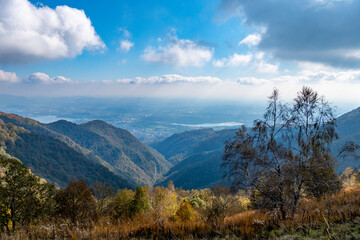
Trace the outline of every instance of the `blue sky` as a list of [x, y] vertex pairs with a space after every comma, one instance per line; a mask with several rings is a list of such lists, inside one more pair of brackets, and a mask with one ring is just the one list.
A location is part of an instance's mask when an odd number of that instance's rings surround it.
[[[241, 25], [241, 19], [237, 18], [225, 21], [218, 10], [219, 1], [124, 1], [112, 0], [100, 2], [86, 0], [68, 1], [59, 1], [49, 0], [40, 2], [54, 9], [62, 4], [74, 8], [84, 10], [96, 32], [107, 47], [99, 51], [85, 51], [74, 58], [57, 59], [56, 61], [43, 61], [19, 66], [15, 64], [11, 65], [2, 65], [3, 69], [14, 71], [23, 76], [35, 72], [45, 72], [50, 75], [63, 75], [78, 80], [111, 80], [120, 78], [147, 77], [172, 73], [188, 75], [213, 75], [221, 77], [232, 74], [212, 67], [211, 61], [204, 62], [202, 67], [187, 66], [183, 67], [172, 64], [158, 64], [144, 61], [141, 56], [146, 48], [150, 46], [158, 46], [164, 44], [158, 40], [168, 41], [171, 35], [175, 35], [180, 39], [188, 39], [213, 50], [213, 58], [219, 57], [226, 57], [236, 51], [241, 52], [243, 47], [238, 46], [239, 39], [243, 39], [249, 31]], [[127, 53], [119, 50], [120, 42], [125, 40], [135, 43]], [[39, 1], [30, 1], [40, 7]], [[130, 36], [124, 35], [124, 30], [128, 32]]]
[[274, 87], [280, 88], [285, 98], [291, 97], [304, 85], [309, 85], [332, 100], [349, 104], [360, 100], [357, 93], [360, 89], [360, 2], [350, 0], [261, 0], [228, 0], [162, 1], [158, 0], [140, 1], [110, 0], [103, 1], [81, 0], [72, 1], [58, 0], [0, 0], [0, 92], [21, 95], [49, 95], [66, 96], [70, 95], [115, 96], [230, 98], [240, 98], [246, 100], [256, 100], [269, 94]]

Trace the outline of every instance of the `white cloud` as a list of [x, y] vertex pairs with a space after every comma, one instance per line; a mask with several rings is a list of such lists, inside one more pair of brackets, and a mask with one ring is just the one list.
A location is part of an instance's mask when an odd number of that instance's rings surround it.
[[57, 76], [52, 78], [48, 75], [44, 73], [38, 72], [30, 74], [28, 77], [27, 77], [23, 79], [24, 82], [29, 83], [41, 83], [45, 84], [60, 83], [70, 83], [74, 82], [70, 79], [62, 76]]
[[306, 72], [317, 72], [322, 71], [333, 72], [337, 71], [336, 68], [332, 67], [331, 66], [320, 63], [309, 62], [303, 61], [301, 61], [297, 63], [298, 67], [300, 68], [301, 72], [306, 74]]
[[249, 35], [245, 38], [239, 42], [239, 45], [246, 44], [244, 45], [253, 46], [257, 46], [260, 42], [262, 38], [260, 34], [251, 34]]
[[[226, 99], [233, 100], [238, 99], [246, 101], [265, 102], [266, 98], [274, 87], [279, 88], [282, 99], [291, 100], [302, 87], [304, 85], [311, 87], [332, 102], [338, 106], [346, 106], [352, 108], [358, 107], [360, 100], [360, 71], [349, 71], [339, 70], [337, 71], [315, 71], [299, 72], [296, 74], [283, 75], [279, 77], [243, 77], [236, 79], [228, 79], [222, 80], [213, 76], [199, 76], [195, 77], [170, 74], [161, 76], [145, 77], [140, 77], [129, 79], [98, 81], [91, 80], [87, 81], [75, 81], [71, 83], [66, 83], [72, 80], [61, 80], [61, 77], [51, 77], [42, 73], [36, 73], [26, 78], [20, 78], [20, 82], [1, 82], [0, 93], [29, 96], [109, 96], [136, 97], [171, 98], [181, 98]], [[32, 79], [34, 84], [29, 84], [29, 79]], [[57, 82], [64, 82], [64, 84], [54, 84]], [[38, 84], [44, 82], [50, 84]]]
[[299, 80], [304, 83], [309, 82], [307, 83], [328, 82], [349, 83], [360, 82], [360, 71], [342, 71], [334, 72], [318, 71], [310, 72], [312, 71], [308, 71], [303, 73], [302, 78]]
[[250, 53], [248, 54], [234, 54], [228, 58], [224, 58], [215, 60], [213, 61], [213, 65], [216, 67], [231, 67], [248, 66], [260, 73], [277, 73], [279, 68], [278, 64], [272, 64], [265, 61], [263, 52], [258, 52], [254, 54]]
[[2, 70], [0, 70], [0, 82], [7, 82], [14, 83], [19, 81], [19, 79], [16, 74], [17, 73], [11, 72], [6, 72]]
[[237, 79], [236, 83], [237, 81], [239, 84], [246, 85], [260, 85], [267, 84], [271, 83], [271, 81], [267, 79], [251, 77], [244, 77]]
[[141, 57], [147, 62], [158, 63], [170, 64], [176, 66], [184, 67], [189, 66], [200, 67], [211, 60], [213, 55], [213, 49], [199, 44], [193, 41], [185, 39], [178, 39], [175, 35], [170, 41], [166, 42], [164, 46], [160, 46], [156, 48], [152, 47], [147, 47]]
[[128, 40], [121, 40], [120, 43], [120, 45], [118, 49], [119, 50], [123, 52], [128, 52], [134, 45], [134, 43]]
[[350, 86], [353, 84], [360, 84], [360, 71], [350, 70], [352, 71], [321, 71], [316, 70], [312, 71], [303, 71], [296, 75], [284, 75], [279, 77], [264, 79], [266, 78], [246, 77], [242, 77], [236, 80], [239, 84], [250, 85], [261, 85], [270, 84], [274, 85], [279, 84], [286, 84], [307, 85], [320, 84], [324, 86], [327, 84], [331, 84], [335, 83]]
[[254, 56], [255, 61], [253, 62], [254, 66], [258, 72], [263, 73], [277, 73], [279, 68], [278, 64], [273, 64], [266, 62], [265, 58], [264, 60], [265, 54], [264, 52], [257, 52]]
[[53, 60], [63, 58], [71, 58], [81, 54], [84, 49], [93, 50], [105, 48], [105, 45], [95, 31], [89, 18], [85, 15], [84, 11], [66, 6], [58, 6], [54, 9], [45, 6], [37, 7], [27, 0], [0, 0], [0, 63], [6, 64], [17, 63], [26, 63], [44, 60]]
[[168, 75], [158, 76], [152, 76], [147, 78], [139, 77], [134, 78], [130, 79], [120, 79], [116, 81], [117, 83], [134, 84], [161, 84], [182, 83], [196, 83], [215, 84], [223, 82], [219, 78], [210, 76], [189, 77], [173, 74], [166, 74]]
[[256, 62], [255, 64], [257, 71], [261, 73], [277, 73], [278, 71], [279, 66], [276, 64], [272, 64], [268, 63], [263, 60]]
[[235, 52], [235, 54], [228, 58], [224, 58], [216, 60], [213, 61], [213, 65], [217, 67], [232, 66], [234, 67], [239, 66], [244, 66], [248, 65], [251, 61], [253, 57], [253, 55], [251, 54], [244, 55], [236, 54]]
[[118, 28], [118, 29], [122, 34], [124, 38], [131, 38], [132, 36], [132, 35], [127, 29], [123, 28]]

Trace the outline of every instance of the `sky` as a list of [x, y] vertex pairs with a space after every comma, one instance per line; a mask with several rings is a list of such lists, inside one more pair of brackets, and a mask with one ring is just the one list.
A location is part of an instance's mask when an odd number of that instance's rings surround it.
[[99, 1], [91, 0], [0, 0], [0, 93], [27, 96], [98, 96], [155, 97], [221, 99], [240, 99], [244, 101], [264, 101], [274, 88], [278, 88], [284, 100], [293, 98], [303, 85], [310, 86], [336, 105], [356, 107], [360, 104], [360, 79], [360, 1], [352, 0], [207, 0], [140, 0], [136, 1], [114, 0]]

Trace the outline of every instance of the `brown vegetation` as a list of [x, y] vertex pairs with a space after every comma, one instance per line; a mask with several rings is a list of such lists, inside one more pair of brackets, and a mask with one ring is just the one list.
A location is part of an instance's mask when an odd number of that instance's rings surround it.
[[[213, 213], [217, 207], [216, 201], [220, 201], [226, 195], [216, 196], [216, 190], [210, 189], [187, 191], [187, 197], [179, 196], [185, 192], [179, 189], [173, 192], [167, 188], [156, 188], [151, 191], [147, 188], [140, 187], [137, 194], [132, 191], [128, 190], [119, 191], [116, 197], [108, 197], [106, 200], [104, 213], [97, 212], [97, 216], [87, 216], [88, 223], [74, 222], [72, 218], [44, 218], [40, 221], [32, 223], [26, 226], [19, 226], [14, 233], [6, 234], [5, 232], [1, 235], [2, 239], [124, 239], [135, 238], [158, 239], [181, 239], [224, 238], [235, 237], [241, 239], [258, 239], [271, 238], [276, 239], [283, 234], [296, 232], [300, 230], [306, 236], [306, 232], [316, 228], [320, 225], [324, 225], [324, 235], [331, 239], [333, 233], [331, 225], [348, 222], [360, 217], [360, 185], [356, 185], [345, 189], [337, 194], [326, 196], [319, 199], [302, 199], [293, 218], [284, 220], [279, 217], [276, 211], [265, 211], [257, 209], [251, 209], [251, 204], [241, 208], [237, 205], [238, 214], [228, 210], [233, 209], [239, 196], [229, 193], [228, 198], [232, 198], [233, 202], [224, 209], [226, 213], [214, 217]], [[130, 211], [128, 215], [118, 215], [114, 210], [114, 202], [119, 201], [119, 195], [125, 195], [129, 197], [129, 209], [123, 208], [123, 212]], [[207, 201], [203, 207], [198, 203], [194, 205], [194, 199]], [[91, 212], [97, 208], [95, 206], [90, 209], [79, 209], [84, 212]], [[240, 193], [244, 200], [244, 193]], [[83, 183], [78, 183], [81, 188]], [[99, 199], [95, 203], [100, 204]], [[138, 199], [134, 200], [137, 195]]]

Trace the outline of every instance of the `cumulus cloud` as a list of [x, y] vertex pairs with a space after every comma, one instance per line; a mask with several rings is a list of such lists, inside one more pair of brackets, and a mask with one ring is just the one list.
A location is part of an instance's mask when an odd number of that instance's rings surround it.
[[296, 75], [284, 75], [279, 77], [264, 79], [266, 78], [246, 77], [242, 77], [236, 80], [239, 84], [250, 85], [259, 85], [270, 84], [274, 85], [279, 84], [288, 83], [300, 85], [317, 84], [324, 84], [324, 85], [332, 83], [345, 84], [349, 86], [353, 84], [360, 84], [360, 71], [320, 71], [314, 70], [316, 71], [303, 71]]
[[258, 72], [263, 73], [277, 73], [278, 71], [278, 65], [276, 64], [272, 64], [265, 61], [263, 52], [259, 52], [252, 54], [253, 53], [246, 54], [240, 55], [242, 54], [234, 54], [228, 58], [224, 58], [215, 60], [213, 61], [213, 65], [216, 67], [230, 67], [249, 66], [254, 69]]
[[256, 46], [260, 43], [261, 39], [261, 35], [259, 34], [251, 34], [249, 35], [239, 42], [239, 46], [240, 45], [244, 44], [248, 46]]
[[273, 64], [266, 62], [265, 57], [264, 59], [265, 53], [263, 52], [258, 52], [254, 55], [254, 59], [255, 59], [253, 64], [257, 71], [261, 73], [277, 73], [279, 68], [278, 64]]
[[239, 78], [235, 81], [238, 83], [244, 85], [260, 85], [267, 84], [271, 83], [271, 81], [267, 79], [251, 77], [241, 77], [243, 78]]
[[128, 52], [134, 45], [134, 43], [128, 40], [121, 40], [120, 43], [120, 45], [118, 49], [119, 50], [123, 52]]
[[141, 57], [147, 62], [169, 64], [176, 66], [184, 67], [189, 66], [200, 67], [211, 60], [213, 55], [213, 49], [190, 40], [184, 39], [179, 39], [175, 36], [172, 36], [170, 40], [165, 42], [165, 44], [156, 48], [152, 47], [147, 47]]
[[48, 75], [44, 73], [38, 72], [31, 74], [25, 78], [24, 77], [23, 82], [28, 83], [39, 83], [43, 84], [62, 83], [71, 83], [74, 82], [70, 79], [62, 76], [58, 76], [54, 77], [53, 78]]
[[300, 76], [299, 81], [303, 83], [310, 82], [310, 83], [319, 82], [334, 82], [349, 83], [360, 82], [360, 71], [339, 71], [335, 72], [319, 71], [314, 72], [309, 71], [305, 72], [304, 73], [304, 74]]
[[236, 0], [222, 0], [218, 8], [229, 16], [237, 15], [241, 17], [248, 26], [264, 27], [267, 31], [263, 34], [258, 46], [263, 51], [271, 52], [276, 57], [284, 59], [303, 61], [308, 61], [322, 63], [336, 67], [355, 68], [360, 68], [360, 16], [359, 12], [360, 6], [360, 1], [342, 0], [306, 0], [302, 1], [292, 0], [279, 0], [275, 1], [271, 0], [256, 1]]
[[119, 48], [118, 46], [117, 50], [125, 53], [129, 52], [130, 49], [134, 46], [134, 42], [128, 40], [132, 38], [132, 34], [127, 30], [128, 29], [122, 28], [117, 29], [120, 31], [122, 36], [122, 40], [119, 41]]
[[37, 7], [27, 0], [0, 0], [0, 63], [5, 64], [15, 64], [46, 60], [52, 60], [64, 58], [72, 58], [82, 53], [84, 49], [90, 50], [103, 49], [105, 45], [95, 31], [89, 18], [85, 15], [84, 11], [66, 6], [58, 6], [54, 9], [44, 6]]
[[0, 70], [0, 82], [7, 82], [14, 83], [19, 81], [20, 80], [17, 76], [16, 73], [12, 72], [6, 72], [2, 70]]
[[168, 75], [158, 76], [152, 76], [147, 78], [139, 77], [134, 78], [130, 79], [120, 79], [116, 81], [117, 83], [134, 84], [161, 84], [182, 83], [196, 83], [215, 84], [223, 82], [219, 78], [210, 76], [189, 77], [173, 74], [166, 74]]
[[213, 65], [217, 67], [232, 66], [234, 67], [239, 66], [244, 66], [248, 65], [251, 61], [253, 57], [252, 54], [243, 55], [237, 54], [236, 53], [234, 54], [228, 58], [224, 58], [216, 60], [213, 61]]

